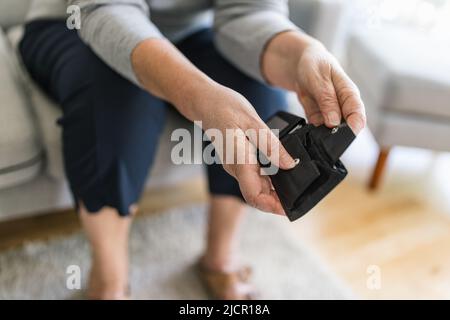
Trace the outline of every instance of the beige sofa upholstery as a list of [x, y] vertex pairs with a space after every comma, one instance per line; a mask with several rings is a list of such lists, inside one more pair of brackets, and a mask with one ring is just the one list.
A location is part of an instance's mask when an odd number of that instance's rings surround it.
[[377, 30], [371, 33], [356, 34], [351, 37], [348, 48], [348, 73], [358, 86], [360, 90], [367, 109], [369, 127], [381, 149], [379, 162], [371, 182], [371, 187], [376, 187], [390, 148], [397, 145], [424, 148], [440, 151], [450, 151], [450, 58], [450, 44], [401, 29]]

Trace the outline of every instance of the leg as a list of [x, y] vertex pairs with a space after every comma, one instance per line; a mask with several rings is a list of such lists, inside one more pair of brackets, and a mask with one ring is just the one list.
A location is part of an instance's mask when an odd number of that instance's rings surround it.
[[[221, 165], [214, 164], [208, 166], [209, 187], [211, 195], [208, 231], [208, 242], [205, 254], [202, 260], [206, 269], [222, 272], [231, 272], [240, 268], [236, 258], [239, 229], [244, 213], [247, 207], [243, 201], [238, 184], [231, 176], [227, 174]], [[240, 93], [248, 99], [263, 120], [267, 120], [272, 115], [278, 111], [287, 109], [287, 104], [284, 92], [270, 87], [256, 81], [243, 74], [222, 57], [216, 50], [212, 41], [212, 33], [208, 31], [203, 31], [178, 44], [179, 49], [200, 69], [216, 81]], [[251, 293], [251, 287], [241, 284], [224, 293], [219, 297], [234, 298], [246, 298], [247, 293]]]
[[237, 268], [236, 254], [238, 245], [238, 235], [239, 227], [245, 212], [245, 206], [241, 200], [233, 196], [221, 195], [213, 195], [210, 200], [209, 220], [206, 251], [204, 257], [203, 263], [208, 269], [217, 270], [232, 271]]
[[369, 189], [373, 191], [377, 189], [378, 189], [379, 186], [384, 172], [386, 168], [388, 157], [389, 157], [390, 149], [389, 147], [384, 147], [386, 148], [381, 148], [376, 165], [373, 172], [369, 185]]
[[87, 297], [90, 299], [124, 299], [128, 298], [128, 239], [129, 229], [132, 221], [132, 217], [120, 217], [116, 209], [110, 208], [104, 208], [95, 214], [90, 214], [81, 203], [79, 210], [80, 218], [84, 230], [91, 245], [92, 255], [92, 266], [89, 279]]
[[125, 296], [128, 283], [128, 233], [131, 222], [131, 214], [136, 211], [135, 206], [145, 183], [148, 169], [152, 162], [165, 119], [165, 103], [138, 88], [106, 66], [78, 37], [76, 33], [67, 29], [64, 22], [54, 21], [28, 25], [21, 47], [24, 62], [31, 75], [45, 91], [61, 105], [64, 116], [57, 121], [63, 128], [63, 149], [66, 174], [79, 212], [81, 221], [91, 245], [93, 261], [89, 286], [89, 296], [95, 298], [121, 298]]

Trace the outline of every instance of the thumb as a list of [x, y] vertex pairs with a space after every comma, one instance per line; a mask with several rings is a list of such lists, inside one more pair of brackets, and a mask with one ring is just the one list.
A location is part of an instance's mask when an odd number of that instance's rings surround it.
[[287, 151], [278, 139], [279, 150], [280, 158], [279, 168], [286, 170], [294, 168], [296, 166], [296, 162]]

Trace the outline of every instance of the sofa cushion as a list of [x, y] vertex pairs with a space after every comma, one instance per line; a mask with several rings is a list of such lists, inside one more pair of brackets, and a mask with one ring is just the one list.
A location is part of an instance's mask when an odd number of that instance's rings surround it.
[[35, 125], [35, 118], [29, 107], [26, 95], [21, 84], [21, 79], [18, 72], [18, 65], [14, 55], [3, 33], [0, 28], [0, 142], [0, 188], [10, 187], [26, 181], [36, 176], [39, 171], [42, 161], [42, 154], [38, 136], [38, 131]]
[[405, 113], [438, 118], [450, 118], [450, 58], [450, 45], [402, 30], [392, 30], [388, 32], [378, 32], [370, 34], [365, 33], [353, 36], [350, 42], [348, 52], [348, 60], [351, 76], [358, 79], [357, 85], [364, 88], [364, 93], [379, 104], [376, 108], [382, 108], [401, 113]]
[[4, 28], [8, 28], [15, 25], [22, 23], [26, 15], [31, 2], [30, 0], [0, 0], [0, 26]]

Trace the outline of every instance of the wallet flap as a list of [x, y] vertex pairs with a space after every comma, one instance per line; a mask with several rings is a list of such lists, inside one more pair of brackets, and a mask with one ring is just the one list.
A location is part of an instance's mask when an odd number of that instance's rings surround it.
[[324, 147], [327, 153], [334, 162], [338, 161], [341, 156], [355, 139], [356, 137], [354, 133], [350, 127], [346, 123], [342, 123], [341, 125], [333, 129], [332, 129], [331, 133], [323, 142]]
[[318, 145], [320, 145], [325, 153], [333, 164], [338, 160], [354, 140], [356, 137], [350, 127], [344, 122], [336, 128], [330, 129], [324, 126], [317, 127], [313, 135]]

